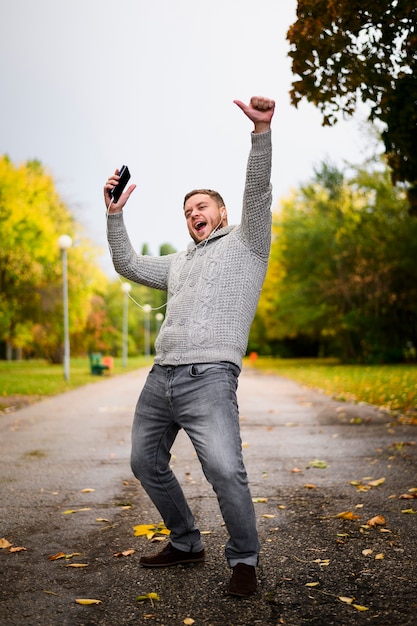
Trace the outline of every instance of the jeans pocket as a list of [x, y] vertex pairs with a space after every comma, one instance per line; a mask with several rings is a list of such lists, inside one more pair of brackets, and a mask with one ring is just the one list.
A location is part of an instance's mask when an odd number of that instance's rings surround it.
[[229, 371], [237, 378], [240, 372], [239, 368], [235, 364], [227, 362], [213, 362], [211, 363], [197, 363], [189, 365], [189, 373], [192, 378], [197, 378], [209, 375], [210, 374], [227, 374]]

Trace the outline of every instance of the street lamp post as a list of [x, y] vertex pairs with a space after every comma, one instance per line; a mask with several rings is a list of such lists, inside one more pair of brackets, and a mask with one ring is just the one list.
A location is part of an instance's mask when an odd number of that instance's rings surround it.
[[70, 236], [63, 234], [58, 239], [58, 244], [61, 251], [62, 260], [63, 282], [63, 298], [64, 320], [64, 378], [67, 382], [70, 377], [70, 354], [69, 331], [68, 306], [68, 288], [67, 265], [67, 251], [72, 245], [72, 240]]
[[155, 315], [155, 317], [157, 324], [157, 333], [159, 333], [164, 317], [163, 313], [159, 312]]
[[124, 294], [123, 319], [123, 325], [122, 348], [122, 366], [125, 367], [127, 366], [128, 358], [128, 310], [129, 292], [131, 291], [131, 287], [130, 283], [124, 282], [122, 284], [122, 290]]
[[145, 352], [145, 356], [148, 357], [150, 356], [150, 318], [149, 314], [152, 309], [151, 305], [147, 304], [143, 305], [143, 310], [145, 315], [144, 336]]

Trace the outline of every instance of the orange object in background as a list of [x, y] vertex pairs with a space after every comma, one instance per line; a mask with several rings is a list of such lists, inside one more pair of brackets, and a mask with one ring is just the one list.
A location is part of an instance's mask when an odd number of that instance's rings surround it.
[[108, 369], [111, 370], [114, 368], [114, 361], [113, 357], [109, 356], [104, 356], [103, 358], [102, 356], [102, 361], [103, 365], [107, 365]]

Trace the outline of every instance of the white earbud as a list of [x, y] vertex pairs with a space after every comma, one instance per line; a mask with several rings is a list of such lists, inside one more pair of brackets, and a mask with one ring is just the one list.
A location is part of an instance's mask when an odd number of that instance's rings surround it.
[[224, 219], [226, 215], [226, 212], [224, 211], [222, 211], [221, 216], [222, 219]]

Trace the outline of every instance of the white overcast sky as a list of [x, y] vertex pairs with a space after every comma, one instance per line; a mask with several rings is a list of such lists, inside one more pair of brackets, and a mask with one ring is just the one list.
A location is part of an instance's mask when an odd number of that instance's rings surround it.
[[321, 127], [321, 117], [313, 105], [290, 106], [289, 92], [292, 79], [286, 32], [295, 19], [296, 0], [118, 0], [0, 0], [0, 153], [7, 153], [16, 165], [30, 159], [39, 159], [52, 175], [61, 196], [84, 227], [86, 234], [103, 249], [101, 264], [108, 271], [110, 267], [105, 241], [105, 225], [102, 189], [107, 176], [123, 163], [128, 165], [137, 188], [124, 211], [131, 240], [139, 251], [145, 242], [156, 255], [162, 242], [183, 250], [189, 240], [181, 208], [184, 194], [195, 187], [217, 188], [227, 203], [230, 224], [239, 221], [251, 123], [233, 103], [233, 99], [248, 101], [252, 95], [264, 95], [275, 99], [277, 103], [273, 124], [273, 176], [274, 207], [289, 190], [313, 177], [313, 168], [326, 158], [337, 164], [362, 162], [366, 145], [358, 121], [343, 122], [331, 129]]

